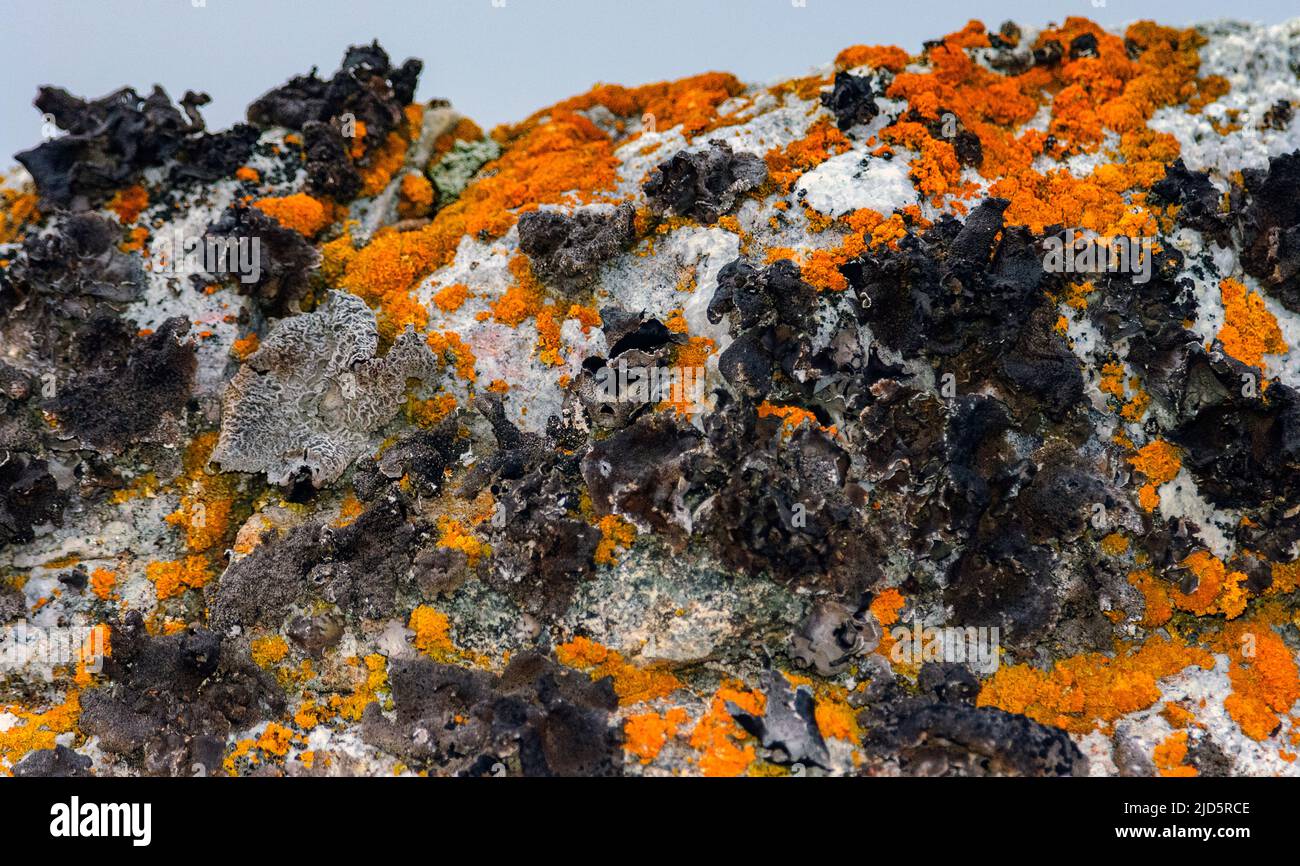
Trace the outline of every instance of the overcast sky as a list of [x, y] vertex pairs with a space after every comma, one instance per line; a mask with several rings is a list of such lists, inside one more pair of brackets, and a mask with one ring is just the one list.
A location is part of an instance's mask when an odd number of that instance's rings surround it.
[[207, 92], [214, 100], [202, 112], [213, 130], [242, 119], [245, 106], [262, 92], [315, 65], [326, 77], [334, 71], [347, 45], [378, 39], [396, 63], [412, 55], [425, 61], [418, 98], [444, 97], [485, 126], [524, 117], [537, 108], [586, 90], [597, 81], [637, 84], [711, 70], [731, 71], [746, 81], [765, 82], [804, 73], [809, 67], [831, 60], [842, 47], [859, 43], [894, 43], [916, 52], [923, 41], [957, 29], [973, 16], [994, 27], [1007, 18], [1036, 26], [1081, 14], [1111, 26], [1146, 17], [1177, 25], [1228, 17], [1272, 24], [1300, 14], [1297, 0], [1062, 0], [804, 0], [801, 8], [789, 0], [0, 0], [5, 9], [6, 71], [0, 95], [0, 162], [40, 141], [40, 117], [30, 103], [39, 84], [57, 84], [81, 96], [100, 96], [126, 84], [145, 92], [158, 82], [177, 100], [188, 89]]

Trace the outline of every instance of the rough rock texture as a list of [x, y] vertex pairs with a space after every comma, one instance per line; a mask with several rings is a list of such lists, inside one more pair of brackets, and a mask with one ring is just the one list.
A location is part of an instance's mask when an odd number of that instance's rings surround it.
[[[35, 100], [58, 128], [0, 186], [0, 638], [27, 627], [112, 649], [109, 658], [34, 659], [0, 668], [0, 775], [1297, 775], [1300, 734], [1300, 209], [1300, 20], [1273, 27], [1220, 23], [1182, 30], [1145, 21], [1114, 32], [1073, 17], [1049, 28], [975, 23], [919, 46], [852, 45], [806, 76], [759, 87], [718, 72], [633, 88], [605, 84], [487, 133], [444, 101], [411, 105], [421, 62], [393, 65], [378, 44], [351, 48], [328, 78], [312, 72], [266, 92], [233, 130], [207, 132], [196, 93], [174, 106], [162, 91], [88, 101], [48, 87]], [[197, 273], [172, 269], [178, 241], [214, 248], [257, 240], [256, 274], [210, 260]]]

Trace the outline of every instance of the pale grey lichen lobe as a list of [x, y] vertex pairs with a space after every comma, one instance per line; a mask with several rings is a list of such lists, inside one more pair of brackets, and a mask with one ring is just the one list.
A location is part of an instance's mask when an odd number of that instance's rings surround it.
[[434, 355], [422, 339], [409, 327], [384, 355], [377, 356], [379, 342], [376, 315], [359, 297], [333, 291], [320, 310], [280, 321], [232, 379], [224, 395], [220, 437], [211, 459], [225, 470], [255, 473], [265, 472], [269, 482], [283, 485], [306, 470], [317, 488], [334, 480], [367, 449], [373, 432], [396, 416], [409, 379], [428, 379], [437, 370]]

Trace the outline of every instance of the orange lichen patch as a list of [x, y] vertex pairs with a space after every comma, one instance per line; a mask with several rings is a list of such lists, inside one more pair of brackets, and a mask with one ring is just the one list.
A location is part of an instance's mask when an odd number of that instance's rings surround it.
[[142, 252], [147, 260], [148, 256], [145, 246], [150, 234], [149, 229], [143, 226], [137, 226], [128, 230], [127, 235], [127, 239], [118, 244], [118, 248], [123, 252]]
[[555, 654], [558, 661], [564, 665], [588, 672], [593, 680], [599, 680], [607, 676], [612, 678], [614, 690], [621, 705], [630, 705], [665, 697], [683, 685], [671, 672], [647, 668], [641, 668], [626, 662], [621, 654], [585, 637], [580, 636], [556, 647]]
[[710, 72], [673, 81], [658, 82], [631, 88], [610, 84], [598, 84], [586, 93], [572, 97], [533, 115], [517, 127], [494, 130], [493, 135], [499, 139], [511, 137], [537, 123], [547, 115], [584, 111], [600, 104], [619, 117], [639, 117], [650, 114], [655, 129], [662, 132], [680, 125], [688, 139], [717, 125], [716, 108], [727, 100], [743, 92], [745, 86], [734, 76], [727, 73]]
[[181, 481], [189, 490], [180, 497], [180, 508], [165, 517], [167, 523], [181, 527], [185, 535], [187, 547], [193, 552], [200, 553], [219, 548], [229, 532], [235, 504], [233, 500], [234, 482], [222, 476], [209, 475], [202, 469], [215, 441], [215, 434], [201, 434], [192, 441], [189, 452], [202, 454], [202, 462], [191, 466]]
[[601, 327], [603, 322], [599, 312], [594, 308], [577, 304], [571, 304], [565, 318], [574, 320], [578, 322], [584, 335], [588, 335], [593, 328]]
[[545, 292], [526, 256], [519, 254], [511, 259], [508, 266], [515, 280], [507, 290], [492, 306], [492, 316], [495, 321], [514, 327], [531, 317], [535, 316], [542, 307]]
[[364, 504], [358, 499], [353, 491], [348, 491], [340, 504], [338, 517], [332, 522], [333, 526], [341, 528], [350, 525], [364, 512]]
[[1126, 371], [1123, 363], [1116, 361], [1106, 361], [1102, 366], [1098, 382], [1098, 388], [1102, 393], [1115, 398], [1121, 402], [1126, 399]]
[[360, 679], [350, 696], [330, 695], [330, 709], [344, 719], [355, 722], [360, 720], [362, 714], [367, 706], [381, 699], [388, 689], [387, 660], [385, 656], [375, 653], [367, 656], [362, 660], [354, 658], [346, 660], [350, 667], [359, 668]]
[[293, 734], [290, 730], [271, 721], [255, 742], [256, 747], [265, 752], [282, 758], [287, 755]]
[[509, 392], [510, 388], [509, 383], [502, 379], [493, 379], [486, 388], [490, 393], [505, 394]]
[[143, 187], [137, 184], [118, 191], [114, 195], [104, 207], [116, 214], [123, 225], [130, 225], [138, 219], [139, 215], [149, 204], [148, 194]]
[[443, 392], [430, 399], [418, 399], [413, 396], [408, 398], [406, 406], [406, 414], [410, 421], [419, 426], [429, 428], [436, 427], [455, 410], [458, 404], [457, 398], [449, 392]]
[[[1036, 232], [1053, 223], [1093, 229], [1105, 235], [1152, 226], [1145, 211], [1133, 215], [1123, 195], [1128, 191], [1149, 186], [1178, 151], [1172, 137], [1146, 129], [1146, 123], [1158, 108], [1195, 99], [1202, 88], [1196, 80], [1202, 38], [1192, 30], [1173, 30], [1145, 22], [1130, 26], [1123, 38], [1108, 33], [1084, 18], [1069, 18], [1062, 27], [1042, 30], [1033, 47], [1039, 48], [1052, 39], [1062, 46], [1087, 33], [1096, 39], [1098, 57], [1067, 58], [1051, 66], [1036, 66], [1021, 74], [1006, 77], [983, 67], [965, 49], [988, 42], [983, 25], [977, 21], [926, 50], [931, 68], [925, 72], [900, 72], [886, 94], [909, 101], [910, 113], [881, 133], [884, 140], [900, 142], [920, 152], [921, 169], [914, 176], [932, 198], [953, 193], [964, 197], [947, 150], [927, 143], [939, 142], [917, 119], [933, 125], [947, 113], [980, 138], [983, 155], [979, 173], [994, 182], [990, 195], [1008, 198], [1007, 223], [1028, 225]], [[1031, 165], [1051, 141], [1051, 156], [1059, 159], [1075, 153], [1096, 151], [1108, 130], [1121, 135], [1120, 164], [1102, 164], [1089, 177], [1077, 178], [1065, 170], [1038, 173]], [[1050, 98], [1051, 114], [1047, 131], [1029, 130], [1015, 134]], [[1223, 83], [1206, 81], [1205, 90], [1220, 92]]]
[[96, 597], [102, 600], [110, 600], [114, 596], [117, 579], [117, 574], [113, 571], [102, 568], [97, 568], [92, 571], [90, 579], [91, 590]]
[[39, 198], [35, 192], [10, 189], [6, 187], [0, 187], [0, 244], [12, 243], [20, 239], [26, 226], [39, 220], [40, 215], [37, 209]]
[[476, 537], [460, 521], [444, 515], [437, 518], [437, 525], [440, 535], [436, 546], [460, 551], [467, 556], [470, 567], [475, 567], [483, 557], [491, 554], [491, 547]]
[[399, 200], [398, 207], [399, 215], [403, 218], [416, 218], [426, 216], [429, 212], [434, 202], [435, 195], [433, 187], [429, 180], [421, 173], [414, 171], [410, 171], [403, 175], [399, 188]]
[[1161, 776], [1170, 777], [1192, 777], [1198, 775], [1198, 771], [1194, 767], [1184, 764], [1187, 757], [1187, 745], [1188, 733], [1184, 729], [1174, 732], [1165, 740], [1155, 748], [1153, 755], [1153, 761]]
[[1145, 611], [1141, 624], [1148, 628], [1158, 628], [1168, 622], [1172, 616], [1173, 606], [1169, 584], [1156, 578], [1150, 571], [1140, 570], [1129, 574], [1128, 579], [1143, 595], [1145, 602]]
[[1277, 633], [1264, 621], [1254, 620], [1234, 623], [1224, 630], [1216, 646], [1230, 657], [1229, 676], [1233, 691], [1225, 700], [1224, 707], [1246, 735], [1258, 741], [1266, 739], [1280, 728], [1281, 718], [1300, 697], [1300, 673], [1291, 650]]
[[836, 433], [835, 427], [826, 427], [819, 424], [811, 411], [795, 406], [782, 406], [773, 404], [768, 401], [763, 401], [758, 408], [758, 414], [760, 418], [771, 416], [781, 418], [783, 422], [782, 431], [784, 435], [792, 435], [799, 426], [806, 422], [818, 427], [832, 436]]
[[1129, 538], [1120, 532], [1113, 532], [1104, 537], [1100, 542], [1100, 546], [1103, 552], [1110, 556], [1120, 556], [1128, 550], [1129, 546]]
[[1160, 698], [1159, 680], [1177, 673], [1194, 664], [1209, 670], [1214, 665], [1213, 656], [1200, 648], [1190, 647], [1178, 639], [1166, 639], [1157, 635], [1138, 648], [1122, 645], [1113, 657], [1098, 653], [1089, 653], [1056, 662], [1048, 672], [1024, 664], [1001, 668], [984, 685], [977, 700], [977, 706], [992, 706], [1014, 713], [1021, 713], [1040, 723], [1063, 728], [1074, 733], [1086, 734], [1100, 725], [1109, 725], [1122, 716], [1154, 705]]
[[689, 333], [689, 326], [685, 317], [683, 309], [678, 308], [669, 312], [664, 324], [667, 329], [675, 333], [684, 334]]
[[233, 356], [242, 361], [246, 359], [260, 348], [260, 340], [255, 331], [233, 341], [230, 352]]
[[458, 283], [444, 287], [434, 294], [433, 299], [434, 304], [444, 313], [453, 313], [461, 307], [470, 294], [467, 286]]
[[412, 642], [413, 646], [422, 653], [440, 662], [446, 663], [462, 659], [464, 654], [454, 643], [451, 636], [451, 624], [449, 619], [444, 613], [426, 605], [421, 605], [412, 610], [407, 627], [415, 633]]
[[409, 141], [404, 127], [389, 132], [383, 143], [370, 154], [367, 165], [358, 167], [358, 172], [362, 180], [361, 197], [373, 196], [384, 190], [391, 180], [394, 173], [403, 166]]
[[594, 556], [596, 564], [611, 565], [617, 563], [620, 552], [627, 549], [635, 540], [637, 534], [635, 526], [617, 515], [610, 514], [601, 518], [598, 525], [602, 535]]
[[1264, 366], [1263, 354], [1286, 354], [1289, 350], [1274, 315], [1268, 311], [1261, 296], [1257, 293], [1248, 291], [1242, 283], [1233, 279], [1225, 279], [1220, 284], [1221, 299], [1224, 306], [1224, 323], [1216, 336], [1223, 346], [1226, 353], [1243, 363], [1262, 370]]
[[640, 759], [641, 764], [649, 764], [656, 758], [669, 738], [676, 736], [678, 730], [687, 720], [687, 712], [681, 708], [673, 708], [662, 714], [651, 712], [629, 715], [624, 722], [624, 750]]
[[870, 611], [880, 625], [886, 628], [893, 625], [899, 621], [900, 613], [906, 603], [906, 599], [897, 588], [888, 588], [876, 595], [870, 605]]
[[789, 191], [802, 175], [834, 156], [846, 152], [852, 145], [848, 138], [841, 133], [830, 118], [821, 118], [812, 124], [804, 138], [794, 141], [784, 148], [773, 148], [764, 156], [772, 179], [784, 190]]
[[1166, 441], [1158, 439], [1147, 444], [1136, 453], [1128, 458], [1129, 462], [1149, 480], [1139, 491], [1139, 502], [1146, 511], [1153, 511], [1160, 501], [1156, 488], [1172, 480], [1181, 468], [1181, 457], [1178, 449]]
[[891, 45], [855, 45], [842, 50], [835, 59], [835, 66], [839, 69], [849, 69], [865, 66], [876, 68], [883, 68], [895, 73], [902, 72], [909, 62], [909, 55], [902, 48]]
[[157, 597], [159, 601], [178, 596], [187, 589], [199, 589], [214, 577], [205, 558], [197, 555], [191, 555], [182, 560], [152, 562], [147, 564], [145, 575], [155, 586]]
[[1162, 709], [1160, 713], [1163, 718], [1174, 728], [1185, 728], [1192, 724], [1195, 720], [1194, 714], [1189, 710], [1177, 704], [1166, 704]]
[[249, 166], [241, 166], [235, 172], [235, 178], [241, 181], [256, 183], [260, 181], [260, 173], [255, 169]]
[[727, 708], [728, 703], [734, 704], [749, 714], [762, 715], [765, 711], [765, 696], [761, 693], [748, 690], [739, 682], [725, 682], [712, 697], [708, 710], [697, 723], [689, 738], [690, 745], [700, 753], [697, 762], [703, 775], [711, 777], [729, 777], [742, 775], [756, 759], [754, 745], [743, 742], [747, 737]]
[[535, 324], [538, 334], [538, 339], [536, 347], [539, 362], [548, 366], [560, 366], [563, 362], [561, 355], [563, 347], [561, 336], [560, 308], [552, 303], [543, 306], [537, 311]]
[[467, 382], [475, 382], [477, 374], [475, 368], [477, 360], [468, 344], [464, 343], [457, 333], [451, 330], [440, 333], [434, 332], [427, 336], [426, 341], [441, 365], [451, 364], [457, 376]]
[[1289, 563], [1272, 563], [1270, 568], [1272, 581], [1267, 591], [1268, 595], [1286, 594], [1300, 589], [1300, 559]]
[[1196, 588], [1191, 594], [1185, 594], [1176, 588], [1171, 594], [1171, 600], [1177, 608], [1188, 611], [1196, 615], [1222, 614], [1231, 620], [1244, 612], [1246, 605], [1246, 589], [1242, 586], [1247, 576], [1241, 571], [1229, 572], [1222, 561], [1207, 551], [1196, 551], [1184, 558], [1181, 565], [1192, 572], [1197, 580]]
[[318, 199], [303, 193], [296, 193], [285, 197], [271, 197], [259, 199], [253, 202], [253, 206], [270, 216], [283, 226], [291, 229], [310, 239], [333, 222], [331, 210]]
[[250, 643], [250, 654], [255, 664], [264, 669], [272, 667], [285, 659], [289, 651], [288, 645], [284, 638], [278, 635], [270, 635], [253, 639]]
[[75, 731], [81, 709], [78, 691], [67, 693], [62, 703], [42, 712], [30, 710], [20, 705], [0, 706], [0, 712], [12, 714], [18, 719], [6, 730], [0, 731], [0, 776], [12, 776], [12, 767], [32, 751], [55, 748], [57, 737], [63, 734]]

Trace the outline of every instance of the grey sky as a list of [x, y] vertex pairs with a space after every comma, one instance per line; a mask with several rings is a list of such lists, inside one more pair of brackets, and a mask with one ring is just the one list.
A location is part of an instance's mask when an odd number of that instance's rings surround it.
[[397, 63], [412, 55], [425, 61], [418, 97], [446, 97], [485, 127], [525, 116], [537, 108], [589, 88], [596, 80], [635, 85], [710, 70], [730, 71], [747, 81], [767, 81], [800, 74], [856, 43], [894, 43], [916, 52], [923, 40], [938, 37], [977, 17], [993, 27], [1008, 18], [1037, 26], [1081, 14], [1109, 26], [1147, 17], [1175, 25], [1228, 17], [1273, 24], [1300, 13], [1296, 0], [1082, 0], [894, 0], [807, 0], [803, 7], [779, 0], [494, 0], [398, 0], [2, 0], [6, 28], [6, 81], [0, 96], [0, 165], [12, 165], [11, 155], [40, 141], [40, 118], [30, 103], [39, 84], [58, 84], [81, 96], [100, 96], [124, 84], [145, 91], [158, 82], [177, 100], [188, 89], [209, 92], [214, 101], [202, 111], [214, 130], [242, 118], [245, 105], [264, 91], [316, 65], [324, 76], [333, 72], [347, 45], [378, 39]]

